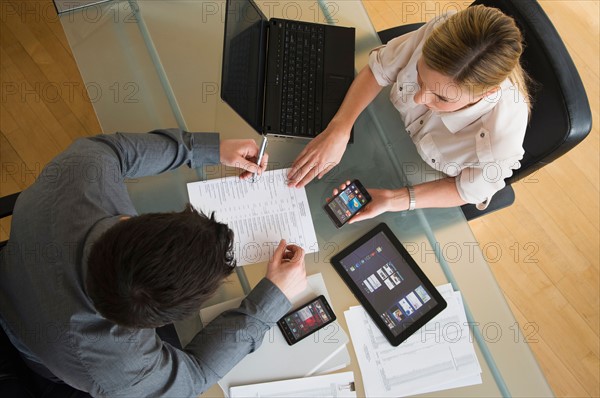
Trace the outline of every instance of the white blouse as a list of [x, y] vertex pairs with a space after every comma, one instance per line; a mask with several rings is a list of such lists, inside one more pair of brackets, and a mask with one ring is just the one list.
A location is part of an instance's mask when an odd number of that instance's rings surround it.
[[514, 170], [518, 169], [524, 153], [522, 145], [528, 120], [528, 109], [526, 100], [517, 88], [507, 78], [500, 86], [500, 90], [469, 107], [453, 112], [436, 111], [414, 102], [414, 95], [418, 90], [416, 65], [422, 54], [422, 48], [425, 40], [435, 27], [451, 15], [447, 14], [429, 22], [419, 29], [389, 41], [387, 45], [376, 48], [370, 54], [369, 65], [379, 85], [384, 86], [392, 84], [390, 100], [400, 113], [406, 128], [420, 155], [429, 165], [448, 176], [454, 177], [459, 195], [468, 203], [475, 203], [480, 210], [486, 208], [493, 194], [505, 186], [504, 180], [512, 175]]

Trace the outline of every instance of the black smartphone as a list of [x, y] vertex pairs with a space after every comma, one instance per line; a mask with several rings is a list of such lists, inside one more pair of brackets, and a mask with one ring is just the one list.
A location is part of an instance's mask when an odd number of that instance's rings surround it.
[[325, 297], [322, 295], [282, 317], [277, 323], [285, 338], [288, 344], [292, 345], [296, 343], [336, 320], [336, 317]]
[[329, 201], [324, 207], [325, 211], [333, 221], [337, 228], [340, 228], [354, 216], [356, 215], [358, 211], [371, 201], [371, 196], [358, 180], [353, 180], [348, 186]]

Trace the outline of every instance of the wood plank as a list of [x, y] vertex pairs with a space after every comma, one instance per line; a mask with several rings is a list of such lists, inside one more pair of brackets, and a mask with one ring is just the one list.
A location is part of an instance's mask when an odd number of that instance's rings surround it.
[[1, 164], [0, 183], [0, 196], [6, 196], [21, 191], [27, 187], [28, 185], [21, 172], [21, 167], [23, 161], [16, 152], [6, 137], [1, 127], [0, 128], [0, 157], [2, 160]]
[[48, 56], [52, 61], [63, 59], [72, 61], [70, 62], [61, 62], [64, 74], [70, 79], [80, 79], [80, 73], [75, 62], [67, 41], [60, 21], [57, 15], [52, 1], [10, 0], [5, 0], [6, 6], [4, 12], [8, 14], [5, 18], [10, 18], [27, 27], [35, 38], [43, 47], [46, 51]]
[[[5, 29], [2, 22], [0, 22], [0, 33], [2, 33], [0, 53], [2, 57], [1, 67], [3, 72], [0, 78], [4, 87], [10, 87], [16, 89], [15, 94], [7, 97], [12, 100], [4, 102], [4, 104], [22, 129], [26, 124], [29, 128], [40, 129], [36, 125], [38, 119], [46, 134], [43, 136], [36, 134], [40, 140], [37, 144], [44, 143], [63, 151], [71, 142], [72, 138], [60, 125], [54, 115], [46, 106], [48, 102], [44, 100], [44, 94], [37, 91], [24, 74], [36, 73], [29, 68], [30, 64], [25, 57], [20, 57], [23, 53], [18, 45], [6, 45], [5, 40], [10, 39], [11, 33]], [[12, 60], [17, 59], [18, 66]], [[24, 121], [26, 114], [29, 119]]]
[[[586, 59], [586, 63], [590, 65], [592, 69], [598, 71], [600, 65], [600, 61], [598, 57], [591, 57], [590, 54], [598, 54], [600, 50], [600, 44], [598, 40], [599, 23], [598, 16], [600, 11], [600, 7], [598, 1], [569, 1], [541, 0], [540, 4], [553, 23], [571, 54], [576, 54]], [[572, 21], [577, 21], [577, 27], [575, 30]]]
[[[576, 307], [583, 318], [591, 321], [590, 326], [596, 335], [600, 334], [599, 326], [595, 320], [599, 311], [598, 303], [589, 303], [588, 296], [598, 285], [598, 270], [594, 263], [588, 260], [578, 245], [582, 243], [577, 239], [573, 240], [562, 230], [562, 226], [553, 220], [553, 214], [558, 213], [552, 210], [544, 210], [543, 202], [536, 195], [529, 192], [527, 188], [521, 189], [524, 185], [514, 187], [522, 205], [510, 212], [504, 212], [500, 221], [503, 225], [507, 225], [510, 232], [522, 242], [535, 236], [534, 242], [538, 249], [536, 256], [537, 263], [552, 282], [556, 284], [555, 288], [570, 298], [570, 302]], [[559, 284], [563, 278], [576, 278], [580, 281], [580, 289], [573, 291], [562, 291]], [[575, 219], [578, 215], [572, 211], [568, 213]], [[583, 237], [580, 239], [589, 239], [589, 237]], [[526, 224], [522, 220], [527, 220]]]
[[[3, 132], [1, 126], [4, 122], [4, 116], [0, 121], [0, 153], [1, 165], [0, 176], [0, 196], [6, 196], [23, 190], [26, 185], [23, 181], [23, 177], [20, 172], [23, 162], [7, 140]], [[11, 221], [11, 216], [0, 219], [0, 241], [6, 241], [9, 237]]]
[[[20, 65], [30, 84], [38, 94], [37, 102], [43, 102], [58, 120], [70, 113], [77, 115], [82, 115], [78, 129], [84, 129], [82, 133], [66, 131], [71, 140], [83, 134], [88, 135], [97, 133], [99, 129], [95, 117], [89, 118], [91, 106], [85, 87], [82, 83], [80, 75], [76, 72], [69, 76], [66, 72], [65, 62], [56, 62], [53, 57], [46, 50], [47, 35], [41, 34], [37, 36], [32, 30], [32, 26], [23, 23], [23, 19], [19, 18], [16, 11], [4, 20], [5, 26], [3, 33], [2, 45], [6, 48], [7, 53], [11, 53], [11, 59], [19, 59]], [[60, 53], [53, 56], [59, 57], [69, 55]], [[12, 3], [8, 3], [7, 7], [12, 7]], [[70, 62], [73, 68], [75, 62]]]
[[[554, 355], [558, 355], [579, 381], [591, 394], [591, 382], [598, 379], [593, 370], [581, 360], [588, 355], [591, 348], [594, 352], [598, 352], [598, 335], [591, 330], [590, 326], [580, 314], [580, 308], [569, 303], [545, 272], [544, 265], [563, 260], [560, 252], [553, 253], [549, 250], [542, 249], [534, 255], [537, 262], [526, 262], [524, 256], [519, 256], [519, 261], [515, 261], [514, 253], [510, 250], [490, 265], [505, 294], [525, 316], [529, 322], [534, 322], [539, 329], [538, 334], [551, 348]], [[523, 227], [522, 219], [519, 215], [504, 213], [500, 222], [485, 220], [495, 228], [491, 241], [503, 248], [511, 248], [516, 243], [528, 242], [529, 237]], [[562, 380], [548, 380], [555, 390], [568, 389], [570, 386], [560, 386]], [[480, 246], [485, 246], [488, 242], [480, 241]], [[526, 214], [529, 210], [522, 208], [522, 212]], [[480, 232], [474, 227], [474, 233]], [[573, 334], [579, 337], [573, 339]]]
[[[581, 252], [581, 258], [587, 259], [585, 263], [579, 263], [583, 267], [595, 263], [600, 255], [598, 244], [599, 232], [598, 227], [589, 216], [594, 215], [594, 205], [590, 204], [590, 213], [583, 204], [580, 208], [569, 196], [573, 195], [567, 192], [573, 185], [567, 183], [564, 187], [565, 194], [556, 195], [557, 191], [560, 187], [551, 172], [550, 165], [538, 171], [539, 183], [518, 182], [512, 186], [519, 188], [519, 194], [525, 194], [523, 190], [527, 190], [527, 194], [536, 198], [536, 204], [542, 209], [546, 211], [546, 215], [552, 220], [553, 224], [545, 223], [545, 227], [550, 227], [560, 234], [563, 242], [567, 242], [571, 245], [579, 248]], [[583, 191], [579, 191], [575, 194], [582, 193], [594, 194], [593, 192], [584, 188]], [[567, 209], [571, 210], [567, 213], [563, 211], [557, 212], [552, 209]]]
[[[561, 380], [561, 383], [549, 383], [555, 395], [559, 397], [570, 396], [581, 397], [589, 395], [585, 388], [577, 379], [570, 369], [565, 364], [560, 357], [553, 351], [551, 346], [541, 337], [536, 334], [532, 337], [535, 341], [528, 340], [529, 345], [539, 364], [542, 371], [546, 376], [549, 381], [556, 380]], [[529, 336], [531, 329], [523, 330], [523, 327], [531, 325], [531, 321], [519, 310], [519, 307], [507, 298], [507, 301], [517, 321], [524, 336]]]

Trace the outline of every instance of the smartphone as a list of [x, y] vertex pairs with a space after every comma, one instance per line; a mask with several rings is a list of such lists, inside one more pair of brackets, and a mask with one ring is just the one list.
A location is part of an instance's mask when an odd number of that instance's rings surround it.
[[289, 313], [280, 319], [277, 323], [285, 338], [288, 344], [292, 345], [312, 334], [318, 330], [335, 321], [336, 317], [325, 297], [322, 295], [307, 303], [301, 307]]
[[326, 212], [335, 224], [337, 228], [340, 228], [354, 216], [356, 215], [359, 210], [371, 201], [371, 197], [370, 195], [358, 180], [353, 180], [349, 185], [324, 206]]

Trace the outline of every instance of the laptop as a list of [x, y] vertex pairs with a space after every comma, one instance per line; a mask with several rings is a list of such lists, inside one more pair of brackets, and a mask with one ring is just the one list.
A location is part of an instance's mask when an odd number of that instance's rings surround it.
[[269, 20], [252, 0], [227, 0], [222, 69], [221, 98], [253, 128], [260, 134], [289, 137], [312, 138], [324, 130], [339, 108], [354, 77], [355, 29], [351, 28], [273, 18]]

